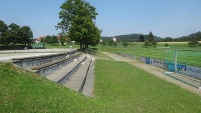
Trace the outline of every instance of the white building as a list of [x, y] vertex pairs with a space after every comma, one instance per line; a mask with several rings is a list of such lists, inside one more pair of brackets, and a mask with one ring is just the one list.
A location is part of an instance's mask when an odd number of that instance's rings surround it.
[[116, 42], [116, 38], [114, 36], [112, 40]]

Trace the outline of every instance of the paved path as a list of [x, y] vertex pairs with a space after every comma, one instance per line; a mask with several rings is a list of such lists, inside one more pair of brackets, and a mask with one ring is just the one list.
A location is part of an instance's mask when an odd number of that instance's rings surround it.
[[140, 68], [158, 77], [164, 80], [175, 84], [180, 86], [182, 88], [186, 89], [195, 93], [201, 96], [201, 90], [191, 86], [179, 81], [172, 78], [163, 74], [164, 70], [165, 69], [161, 69], [161, 68], [150, 65], [140, 62], [136, 60], [131, 60], [127, 58], [119, 56], [119, 55], [109, 53], [105, 52], [103, 52], [107, 55], [117, 61], [123, 61], [127, 62], [132, 65], [136, 67]]
[[13, 58], [19, 58], [28, 57], [35, 56], [48, 55], [50, 54], [63, 53], [71, 51], [68, 49], [29, 49], [27, 50], [16, 50], [16, 53], [15, 50], [0, 50], [0, 61], [5, 61], [9, 60]]

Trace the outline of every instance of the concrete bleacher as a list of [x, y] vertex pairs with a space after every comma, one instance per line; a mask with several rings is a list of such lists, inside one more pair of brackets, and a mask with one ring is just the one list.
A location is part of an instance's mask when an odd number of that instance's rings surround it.
[[90, 98], [93, 94], [93, 84], [94, 80], [93, 78], [94, 72], [93, 74], [94, 66], [94, 61], [86, 55], [78, 52], [71, 52], [69, 53], [61, 54], [57, 54], [41, 56], [30, 57], [20, 58], [12, 58], [13, 62], [12, 63], [23, 68], [30, 70], [33, 72], [37, 73], [39, 76], [44, 77], [49, 80], [57, 83], [64, 86], [76, 91], [84, 94]]

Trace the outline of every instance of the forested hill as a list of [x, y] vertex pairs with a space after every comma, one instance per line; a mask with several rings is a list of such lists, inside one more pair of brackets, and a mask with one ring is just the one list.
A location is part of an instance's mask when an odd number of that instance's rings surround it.
[[[129, 41], [139, 41], [139, 37], [143, 34], [126, 34], [128, 35], [123, 35], [115, 36], [115, 37], [117, 40], [118, 41], [124, 41], [122, 40]], [[102, 40], [112, 39], [113, 37], [102, 37]], [[157, 39], [157, 41], [161, 41], [162, 39], [162, 38], [155, 36], [153, 37]], [[147, 35], [144, 35], [144, 36], [146, 40]]]
[[[199, 41], [201, 41], [201, 32], [199, 31], [200, 32], [193, 33], [189, 35], [176, 38], [166, 37], [167, 38], [162, 38], [155, 36], [153, 37], [156, 38], [159, 43], [159, 41], [168, 42], [186, 42], [190, 41], [192, 37], [197, 37], [195, 38]], [[122, 40], [129, 41], [139, 41], [139, 37], [143, 34], [130, 34], [126, 35], [122, 35], [116, 36], [115, 37], [117, 40], [118, 41], [124, 41]], [[102, 40], [112, 39], [113, 37], [102, 37]], [[149, 35], [143, 35], [146, 41], [146, 37]]]
[[190, 40], [191, 38], [195, 36], [197, 40], [201, 41], [201, 32], [199, 31], [200, 32], [193, 33], [189, 35], [177, 38], [174, 39], [174, 41], [181, 41], [185, 42]]

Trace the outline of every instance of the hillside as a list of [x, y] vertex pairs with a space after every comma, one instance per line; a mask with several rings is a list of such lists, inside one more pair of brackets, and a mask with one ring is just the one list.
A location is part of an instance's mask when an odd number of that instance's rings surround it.
[[[124, 41], [122, 40], [129, 41], [139, 41], [139, 37], [143, 34], [126, 34], [128, 35], [123, 35], [115, 36], [115, 37], [117, 40], [118, 41]], [[102, 37], [102, 40], [112, 39], [113, 37]], [[159, 41], [163, 40], [162, 39], [162, 38], [155, 36], [154, 37]], [[144, 35], [145, 39], [147, 35]]]

